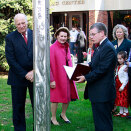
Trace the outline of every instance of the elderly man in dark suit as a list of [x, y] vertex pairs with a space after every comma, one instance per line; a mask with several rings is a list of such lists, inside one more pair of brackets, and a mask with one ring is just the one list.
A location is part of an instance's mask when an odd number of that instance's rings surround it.
[[114, 74], [114, 70], [116, 65], [117, 58], [116, 56], [116, 52], [112, 44], [108, 39], [106, 36], [107, 36], [107, 30], [106, 26], [102, 23], [94, 23], [90, 28], [90, 32], [89, 34], [90, 38], [94, 44], [98, 44], [99, 42], [99, 46], [95, 49], [91, 63], [89, 63], [90, 68], [91, 66], [91, 70], [88, 75], [78, 77], [79, 80], [76, 82], [80, 83], [85, 81], [86, 79], [87, 83], [87, 88], [85, 94], [87, 93], [92, 105], [93, 116], [95, 125], [95, 131], [113, 131], [113, 128], [112, 117], [111, 113], [116, 95], [115, 88]]
[[6, 44], [5, 48], [6, 58], [9, 65], [8, 84], [11, 85], [12, 100], [13, 112], [13, 118], [14, 130], [17, 131], [26, 131], [25, 112], [25, 106], [27, 87], [29, 90], [30, 97], [32, 105], [33, 108], [33, 39], [32, 30], [31, 30], [27, 28], [27, 24], [28, 24], [26, 15], [24, 14], [18, 13], [20, 14], [15, 15], [14, 20], [17, 30], [10, 33], [6, 36]]

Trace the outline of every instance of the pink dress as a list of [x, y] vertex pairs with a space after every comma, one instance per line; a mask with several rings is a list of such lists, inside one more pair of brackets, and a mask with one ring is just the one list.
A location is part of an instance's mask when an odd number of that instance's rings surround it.
[[78, 95], [75, 83], [71, 80], [70, 81], [65, 71], [64, 66], [65, 65], [72, 66], [72, 62], [70, 54], [69, 45], [70, 44], [66, 43], [63, 45], [56, 40], [56, 41], [52, 46], [51, 44], [50, 51], [50, 82], [55, 81], [56, 85], [57, 86], [53, 89], [54, 88], [50, 88], [50, 100], [51, 102], [62, 103], [68, 103], [73, 99], [78, 99]]

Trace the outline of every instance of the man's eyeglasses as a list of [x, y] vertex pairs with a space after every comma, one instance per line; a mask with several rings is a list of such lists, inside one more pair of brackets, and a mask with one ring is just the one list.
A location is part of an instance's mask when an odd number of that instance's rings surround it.
[[89, 34], [90, 37], [94, 37], [97, 33], [100, 33], [99, 32], [95, 33]]

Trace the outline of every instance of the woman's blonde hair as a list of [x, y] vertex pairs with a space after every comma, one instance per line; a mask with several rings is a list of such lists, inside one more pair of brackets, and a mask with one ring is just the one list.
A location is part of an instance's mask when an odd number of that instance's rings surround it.
[[120, 28], [123, 30], [124, 36], [126, 38], [128, 38], [128, 30], [125, 26], [121, 24], [117, 24], [113, 29], [113, 34], [112, 34], [114, 39], [116, 40], [117, 39], [116, 34], [116, 30]]

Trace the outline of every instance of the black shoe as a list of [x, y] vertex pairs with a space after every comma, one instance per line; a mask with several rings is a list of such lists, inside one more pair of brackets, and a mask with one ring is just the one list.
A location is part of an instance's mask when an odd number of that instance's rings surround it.
[[131, 116], [126, 116], [127, 119], [131, 119]]
[[51, 124], [53, 124], [54, 125], [52, 121], [51, 119]]
[[65, 121], [62, 117], [60, 113], [60, 117], [63, 121], [64, 120], [65, 123], [69, 124], [72, 123], [68, 120], [69, 121]]

